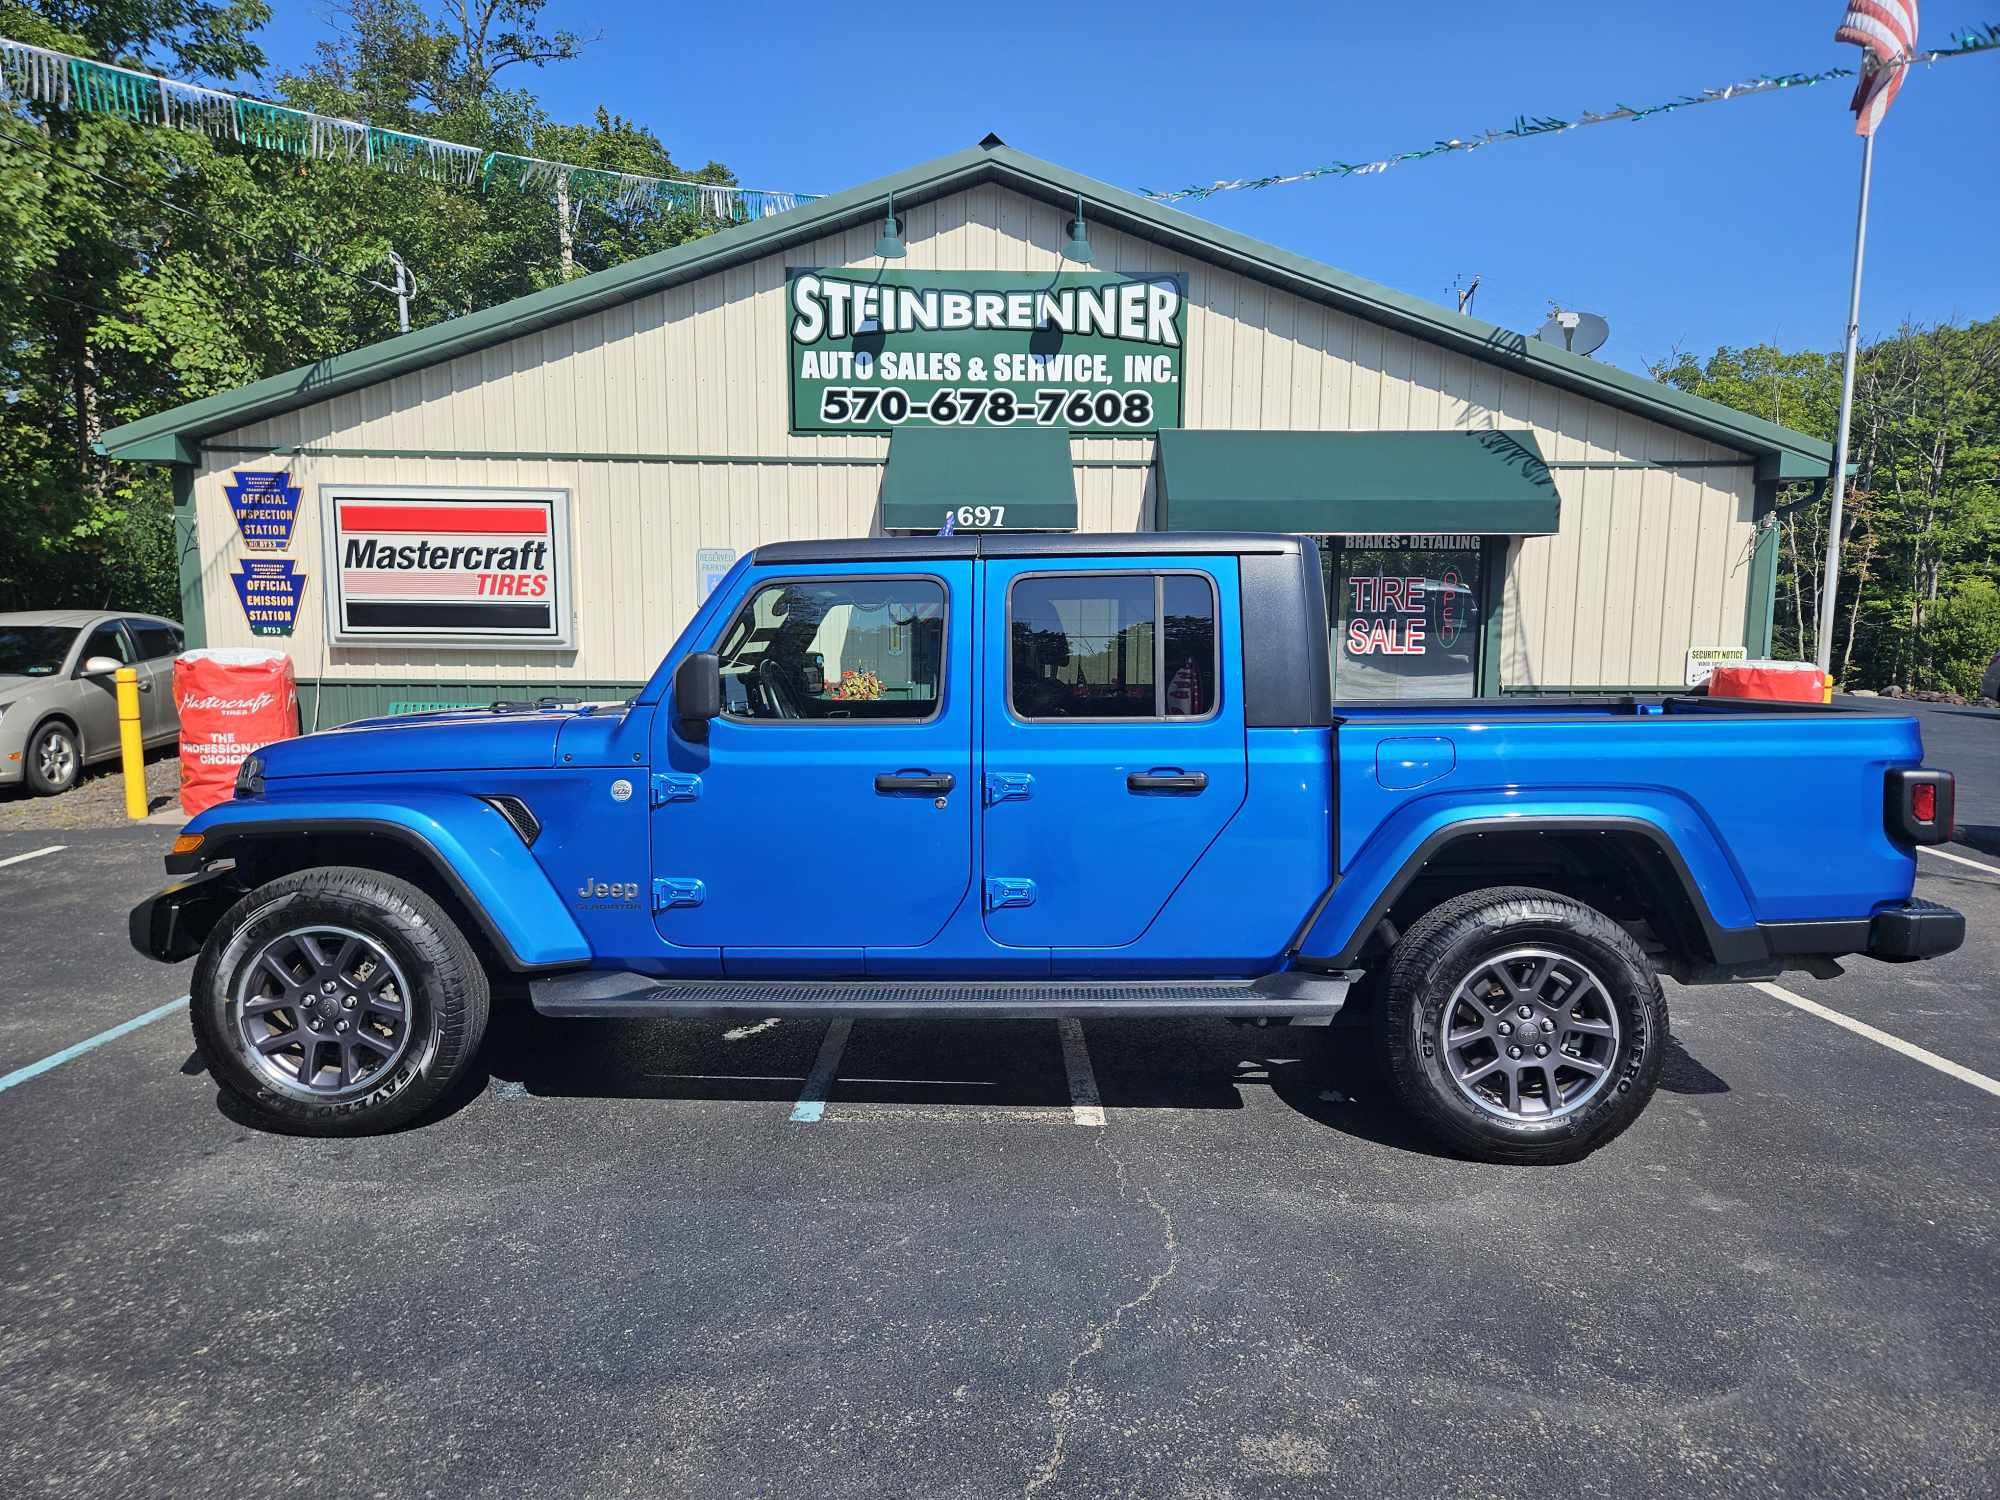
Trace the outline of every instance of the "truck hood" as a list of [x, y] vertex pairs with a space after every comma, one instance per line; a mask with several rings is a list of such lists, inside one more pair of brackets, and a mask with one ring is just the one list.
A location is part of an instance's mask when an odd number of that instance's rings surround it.
[[580, 717], [604, 712], [601, 708], [573, 706], [496, 712], [484, 709], [415, 714], [357, 721], [341, 727], [271, 744], [258, 751], [267, 779], [404, 772], [473, 771], [548, 767], [555, 763], [557, 741], [565, 726]]

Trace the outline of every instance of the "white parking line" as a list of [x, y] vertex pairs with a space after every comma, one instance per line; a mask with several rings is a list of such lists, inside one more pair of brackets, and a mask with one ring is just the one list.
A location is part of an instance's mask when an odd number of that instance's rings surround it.
[[2000, 877], [2000, 868], [1931, 846], [1919, 846], [1920, 852], [1929, 854], [1980, 870]]
[[1774, 983], [1754, 982], [1753, 987], [1800, 1010], [1830, 1022], [1994, 1096], [2000, 1097], [2000, 1081], [1959, 1064], [1914, 1044], [1839, 1012], [1832, 1010]]
[[812, 1123], [820, 1121], [824, 1113], [827, 1096], [852, 1026], [852, 1020], [844, 1018], [831, 1023], [790, 1117], [791, 1122]]
[[1059, 1020], [1059, 1029], [1072, 1104], [1072, 1121], [1079, 1126], [1102, 1127], [1105, 1123], [1105, 1116], [1080, 1021], [1072, 1018]]
[[53, 845], [6, 858], [0, 860], [0, 868], [22, 863], [63, 850], [68, 846]]
[[0, 1077], [0, 1093], [8, 1090], [64, 1063], [185, 1007], [191, 997], [183, 995], [156, 1008], [64, 1049]]

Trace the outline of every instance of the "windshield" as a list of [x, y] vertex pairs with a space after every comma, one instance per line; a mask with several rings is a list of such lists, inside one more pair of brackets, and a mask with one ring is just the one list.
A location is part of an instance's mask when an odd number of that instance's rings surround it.
[[76, 627], [0, 625], [0, 676], [13, 675], [43, 677], [57, 674], [78, 633]]

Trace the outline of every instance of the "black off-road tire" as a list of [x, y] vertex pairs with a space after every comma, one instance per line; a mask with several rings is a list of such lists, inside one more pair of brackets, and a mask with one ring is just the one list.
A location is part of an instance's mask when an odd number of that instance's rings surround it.
[[[192, 977], [190, 1013], [196, 1048], [216, 1082], [264, 1126], [286, 1133], [320, 1136], [357, 1136], [391, 1131], [421, 1117], [464, 1075], [478, 1052], [490, 1010], [490, 981], [466, 937], [433, 898], [403, 879], [360, 868], [323, 866], [278, 878], [249, 893], [224, 915], [203, 946]], [[408, 980], [408, 1046], [376, 1076], [364, 1078], [351, 1098], [317, 1099], [276, 1083], [254, 1060], [235, 1009], [239, 985], [266, 942], [316, 925], [352, 931], [380, 946]]]
[[[1377, 1049], [1385, 1078], [1420, 1125], [1443, 1144], [1470, 1158], [1508, 1164], [1554, 1164], [1576, 1161], [1621, 1133], [1643, 1110], [1659, 1083], [1668, 1031], [1667, 1005], [1657, 974], [1632, 937], [1603, 913], [1558, 893], [1526, 887], [1497, 887], [1467, 893], [1444, 903], [1415, 922], [1393, 947], [1375, 1013]], [[1616, 1014], [1618, 1036], [1601, 1086], [1570, 1113], [1528, 1120], [1480, 1108], [1455, 1081], [1439, 1038], [1446, 1006], [1460, 985], [1488, 961], [1515, 948], [1530, 948], [1574, 959], [1595, 975]], [[1565, 1096], [1574, 1097], [1574, 1087], [1558, 1083]]]
[[[76, 731], [64, 722], [52, 719], [39, 726], [30, 738], [24, 759], [25, 781], [32, 794], [39, 796], [59, 795], [73, 788], [81, 780], [83, 768], [81, 743]], [[61, 758], [66, 770], [54, 779], [44, 773], [42, 764], [46, 748], [56, 740], [67, 747], [67, 753]]]

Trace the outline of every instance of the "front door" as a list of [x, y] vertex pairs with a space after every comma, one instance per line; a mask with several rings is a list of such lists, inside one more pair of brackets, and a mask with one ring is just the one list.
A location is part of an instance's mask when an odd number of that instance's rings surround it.
[[972, 563], [875, 564], [800, 578], [748, 573], [745, 596], [705, 648], [720, 654], [725, 707], [721, 716], [690, 736], [663, 707], [655, 733], [654, 894], [658, 931], [670, 944], [723, 949], [725, 970], [752, 973], [788, 961], [837, 967], [844, 953], [857, 973], [863, 947], [919, 947], [937, 934], [963, 899], [971, 876], [973, 714], [970, 699]]
[[[93, 760], [116, 754], [120, 741], [115, 678], [112, 674], [91, 675], [84, 672], [84, 664], [95, 657], [109, 658], [123, 665], [135, 665], [135, 655], [120, 621], [106, 620], [94, 627], [80, 649], [74, 670], [81, 690], [72, 699], [83, 743], [83, 755]], [[142, 730], [145, 697], [142, 693]]]
[[1246, 745], [1242, 703], [1237, 564], [1232, 557], [1148, 558], [1146, 568], [1108, 570], [1092, 558], [1060, 558], [988, 563], [982, 612], [992, 649], [983, 652], [984, 898], [987, 934], [1005, 946], [1108, 950], [1139, 942], [1175, 890], [1243, 803], [1246, 790]]

